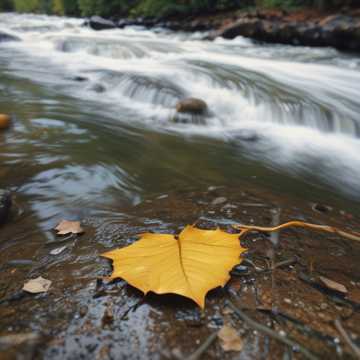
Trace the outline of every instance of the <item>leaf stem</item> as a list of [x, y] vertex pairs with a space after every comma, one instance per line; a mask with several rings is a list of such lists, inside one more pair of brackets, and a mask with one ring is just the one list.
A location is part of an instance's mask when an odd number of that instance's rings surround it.
[[281, 230], [286, 228], [293, 227], [298, 227], [307, 228], [311, 229], [330, 233], [339, 235], [343, 237], [351, 240], [360, 242], [360, 234], [356, 233], [349, 233], [331, 226], [314, 224], [297, 221], [291, 221], [275, 227], [265, 227], [242, 225], [234, 225], [235, 228], [241, 230], [241, 236], [247, 232], [253, 231], [268, 232], [273, 232]]

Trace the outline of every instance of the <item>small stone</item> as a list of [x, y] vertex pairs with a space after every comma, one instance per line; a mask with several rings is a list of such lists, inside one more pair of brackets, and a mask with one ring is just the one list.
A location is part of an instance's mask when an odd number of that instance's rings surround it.
[[212, 202], [212, 204], [213, 206], [220, 205], [226, 202], [227, 200], [227, 198], [223, 197], [219, 197], [215, 199]]
[[206, 102], [200, 99], [194, 98], [188, 98], [178, 102], [176, 105], [176, 111], [179, 113], [200, 114], [201, 114], [205, 113], [207, 109], [207, 105]]
[[54, 256], [59, 255], [65, 250], [66, 250], [67, 247], [65, 246], [61, 247], [55, 249], [50, 252], [50, 255]]
[[3, 190], [0, 189], [0, 224], [4, 223], [8, 218], [9, 217], [12, 204], [12, 200], [11, 193], [7, 191]]
[[81, 306], [79, 310], [79, 313], [80, 317], [84, 317], [87, 313], [88, 312], [88, 308], [85, 304], [84, 306]]
[[215, 191], [219, 188], [215, 186], [210, 186], [209, 188], [208, 186], [208, 191], [211, 192]]
[[97, 93], [102, 93], [106, 91], [106, 87], [104, 85], [98, 83], [94, 84], [91, 88], [91, 90]]
[[321, 204], [315, 203], [317, 204], [313, 204], [312, 209], [317, 212], [322, 213], [327, 213], [332, 211], [332, 207], [322, 204]]
[[292, 304], [292, 303], [291, 299], [287, 298], [284, 298], [284, 302], [288, 304]]
[[5, 114], [0, 114], [0, 130], [4, 130], [10, 127], [11, 121], [11, 117], [9, 115]]
[[328, 307], [329, 306], [325, 303], [321, 303], [323, 304], [320, 304], [320, 309], [322, 310], [326, 310]]
[[222, 210], [227, 210], [235, 209], [239, 208], [235, 205], [231, 204], [227, 204], [223, 206]]
[[165, 194], [163, 195], [159, 196], [158, 195], [157, 200], [165, 199], [169, 197], [169, 195]]

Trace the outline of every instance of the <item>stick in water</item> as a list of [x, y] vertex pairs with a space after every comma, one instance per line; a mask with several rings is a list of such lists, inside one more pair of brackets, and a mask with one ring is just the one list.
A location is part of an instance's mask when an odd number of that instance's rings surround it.
[[290, 339], [281, 335], [267, 327], [257, 322], [249, 317], [229, 300], [226, 301], [228, 306], [232, 309], [237, 316], [249, 325], [253, 329], [263, 333], [268, 336], [292, 348], [297, 348], [299, 352], [300, 352], [308, 359], [313, 360], [317, 360], [319, 359], [308, 350], [301, 345]]

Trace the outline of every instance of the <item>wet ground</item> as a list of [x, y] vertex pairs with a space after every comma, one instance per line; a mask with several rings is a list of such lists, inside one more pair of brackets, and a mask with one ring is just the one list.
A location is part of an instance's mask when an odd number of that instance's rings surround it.
[[[218, 225], [232, 232], [232, 224], [241, 223], [268, 226], [279, 220], [283, 222], [294, 219], [336, 226], [344, 230], [355, 231], [359, 229], [359, 217], [337, 208], [329, 208], [305, 202], [279, 198], [247, 188], [212, 187], [201, 191], [181, 190], [148, 198], [129, 209], [118, 209], [119, 216], [92, 217], [81, 219], [86, 232], [81, 236], [57, 237], [51, 229], [45, 231], [34, 228], [34, 219], [22, 216], [27, 209], [20, 196], [15, 196], [15, 204], [11, 220], [2, 227], [0, 297], [0, 346], [3, 359], [170, 359], [185, 358], [191, 354], [213, 333], [228, 323], [239, 332], [244, 344], [242, 352], [224, 352], [216, 339], [203, 355], [203, 359], [296, 359], [302, 357], [297, 348], [287, 347], [270, 337], [263, 335], [238, 318], [228, 304], [229, 300], [253, 319], [279, 333], [289, 337], [319, 358], [352, 358], [351, 349], [345, 344], [334, 324], [335, 319], [340, 319], [343, 326], [354, 341], [360, 344], [360, 278], [357, 270], [360, 253], [360, 244], [333, 235], [316, 233], [303, 229], [282, 230], [276, 246], [277, 235], [252, 233], [241, 239], [241, 244], [249, 249], [241, 268], [235, 272], [227, 287], [209, 292], [203, 313], [193, 302], [177, 296], [165, 296], [149, 295], [144, 298], [141, 293], [121, 280], [109, 283], [101, 279], [111, 273], [111, 263], [99, 256], [104, 251], [129, 244], [137, 239], [137, 234], [148, 231], [178, 233], [184, 225], [196, 222], [199, 227], [212, 228]], [[42, 276], [53, 281], [49, 293], [38, 295], [24, 294], [21, 289], [26, 279]], [[318, 281], [321, 275], [344, 285], [349, 292], [346, 296], [328, 289]], [[67, 248], [58, 255], [50, 255], [51, 251], [63, 246]]]

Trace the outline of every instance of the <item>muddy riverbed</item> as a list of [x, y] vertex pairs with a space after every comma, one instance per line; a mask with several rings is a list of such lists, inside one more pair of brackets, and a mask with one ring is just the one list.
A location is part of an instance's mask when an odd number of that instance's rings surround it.
[[[297, 349], [287, 347], [253, 329], [237, 318], [226, 302], [230, 300], [254, 319], [278, 332], [282, 332], [319, 357], [351, 358], [351, 351], [344, 343], [334, 324], [335, 319], [341, 319], [344, 326], [356, 342], [360, 337], [360, 280], [357, 269], [360, 252], [360, 245], [333, 235], [321, 234], [299, 229], [290, 229], [280, 233], [278, 245], [274, 247], [271, 236], [255, 233], [247, 235], [241, 242], [248, 250], [242, 271], [234, 274], [227, 287], [210, 292], [203, 312], [192, 302], [177, 296], [144, 295], [120, 280], [110, 283], [101, 279], [111, 273], [111, 263], [98, 255], [109, 249], [124, 246], [134, 241], [138, 234], [148, 231], [178, 233], [184, 225], [195, 223], [202, 228], [213, 228], [218, 225], [229, 231], [234, 231], [230, 225], [238, 223], [271, 226], [275, 218], [283, 222], [295, 219], [337, 226], [349, 231], [359, 229], [359, 217], [338, 208], [326, 208], [302, 201], [293, 202], [249, 189], [220, 188], [201, 191], [181, 190], [148, 198], [138, 205], [126, 210], [127, 216], [123, 218], [124, 209], [118, 207], [118, 216], [90, 217], [81, 219], [85, 229], [85, 235], [57, 238], [52, 230], [44, 231], [35, 229], [32, 221], [15, 212], [10, 222], [1, 229], [2, 238], [1, 277], [1, 346], [6, 359], [21, 358], [77, 359], [81, 358], [108, 359], [168, 359], [185, 358], [195, 351], [209, 336], [227, 323], [237, 329], [243, 341], [243, 351], [225, 353], [217, 340], [208, 349], [203, 358], [217, 359], [278, 358], [286, 355], [301, 359]], [[37, 295], [19, 293], [25, 279], [41, 276], [53, 281], [52, 287], [47, 294]], [[345, 285], [349, 293], [345, 296], [320, 286], [318, 280], [320, 275]], [[31, 336], [20, 340], [3, 338], [10, 334]], [[65, 246], [65, 250], [59, 255], [50, 255], [51, 250]], [[16, 205], [26, 212], [26, 205], [16, 198]], [[286, 264], [273, 270], [268, 269], [283, 262]]]

